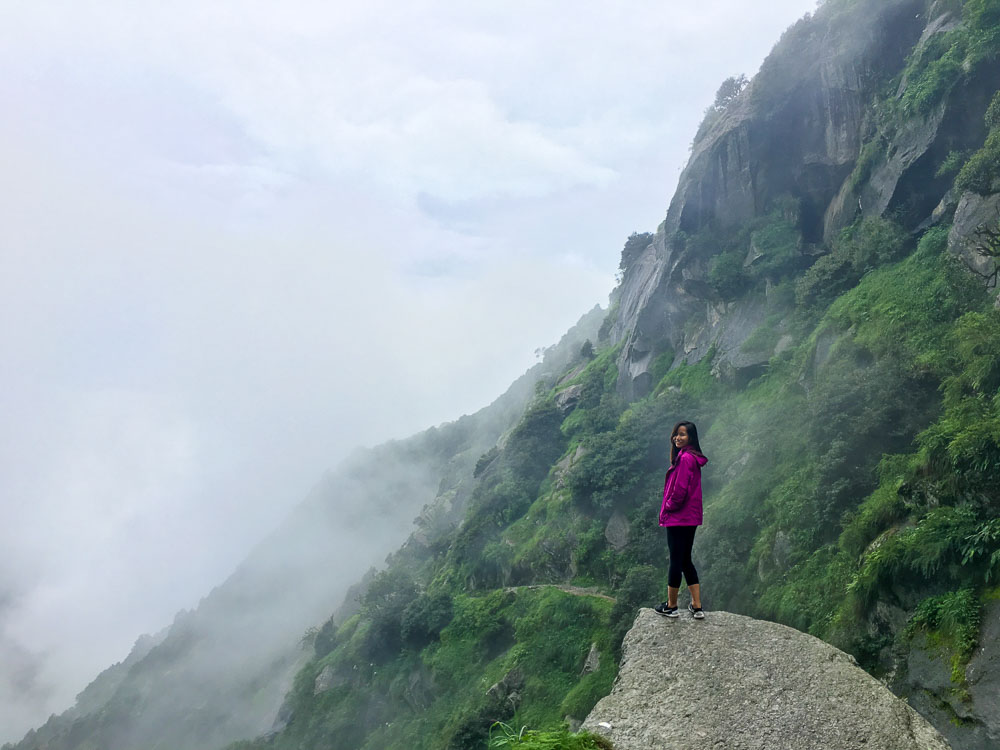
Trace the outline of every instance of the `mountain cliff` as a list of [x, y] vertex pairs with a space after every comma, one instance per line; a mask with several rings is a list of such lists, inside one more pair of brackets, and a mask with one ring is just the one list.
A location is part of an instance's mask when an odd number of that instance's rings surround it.
[[[828, 0], [788, 30], [748, 86], [736, 84], [707, 112], [663, 224], [627, 239], [608, 315], [593, 313], [504, 407], [380, 449], [324, 481], [315, 501], [323, 522], [292, 520], [247, 566], [145, 652], [111, 670], [76, 709], [26, 737], [16, 748], [214, 747], [243, 735], [232, 748], [484, 748], [495, 720], [545, 730], [581, 721], [614, 684], [622, 640], [638, 610], [664, 598], [665, 541], [656, 523], [671, 426], [682, 418], [697, 422], [709, 463], [704, 471], [705, 523], [694, 544], [706, 606], [790, 625], [841, 648], [925, 716], [957, 750], [987, 750], [1000, 744], [1000, 695], [991, 668], [998, 660], [1000, 537], [1000, 326], [996, 286], [1000, 244], [1000, 0]], [[337, 557], [344, 526], [356, 537], [385, 522], [385, 497], [398, 497], [400, 476], [420, 489], [410, 514], [420, 513], [415, 529], [402, 526], [385, 568], [344, 591], [375, 560]], [[243, 639], [258, 617], [285, 623], [272, 642]], [[207, 640], [192, 625], [211, 621]]]
[[619, 365], [622, 391], [630, 397], [647, 395], [652, 382], [650, 371], [656, 357], [672, 350], [684, 361], [700, 361], [714, 345], [717, 365], [757, 374], [774, 349], [745, 350], [747, 336], [772, 312], [756, 295], [746, 295], [743, 275], [778, 282], [833, 249], [842, 230], [865, 218], [888, 216], [908, 232], [943, 220], [949, 209], [938, 204], [963, 202], [963, 212], [976, 215], [957, 222], [951, 247], [973, 266], [982, 262], [980, 254], [966, 247], [968, 236], [997, 210], [995, 201], [951, 190], [954, 176], [941, 166], [982, 146], [988, 133], [984, 115], [1000, 84], [1000, 67], [970, 54], [960, 63], [970, 70], [944, 72], [937, 66], [967, 37], [988, 33], [995, 20], [985, 5], [975, 18], [986, 30], [968, 28], [961, 3], [891, 0], [881, 3], [833, 3], [788, 29], [749, 87], [723, 107], [710, 110], [700, 129], [665, 220], [644, 252], [635, 259], [619, 292], [620, 312], [611, 341], [624, 343]]

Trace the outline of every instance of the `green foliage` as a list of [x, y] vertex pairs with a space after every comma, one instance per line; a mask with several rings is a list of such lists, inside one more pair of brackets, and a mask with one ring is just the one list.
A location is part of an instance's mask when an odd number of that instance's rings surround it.
[[839, 294], [856, 283], [867, 272], [898, 258], [905, 246], [906, 234], [899, 226], [883, 218], [875, 217], [863, 220], [843, 230], [835, 243], [831, 254], [819, 258], [797, 282], [795, 292], [796, 303], [803, 307], [821, 309]]
[[962, 10], [965, 24], [948, 32], [934, 34], [909, 57], [904, 75], [906, 86], [901, 99], [902, 112], [909, 115], [927, 114], [931, 109], [945, 98], [962, 78], [982, 64], [989, 64], [1000, 55], [1000, 0], [967, 0]]
[[314, 653], [317, 658], [321, 658], [332, 651], [337, 646], [338, 642], [336, 635], [336, 625], [331, 617], [318, 629], [313, 640]]
[[975, 531], [967, 538], [967, 542], [963, 549], [962, 564], [976, 563], [983, 559], [986, 571], [983, 579], [989, 583], [996, 573], [1000, 572], [1000, 519], [990, 519], [979, 524]]
[[658, 595], [664, 583], [664, 576], [651, 565], [639, 565], [629, 570], [622, 584], [616, 591], [616, 601], [611, 613], [612, 639], [618, 649], [622, 640], [635, 619], [639, 608], [652, 606], [658, 602]]
[[715, 352], [711, 352], [701, 360], [694, 364], [683, 362], [668, 372], [657, 384], [655, 391], [657, 395], [672, 387], [680, 388], [681, 392], [697, 399], [705, 398], [718, 387], [718, 382], [711, 372], [712, 360]]
[[[580, 680], [567, 694], [560, 705], [559, 714], [565, 716], [571, 716], [581, 720], [587, 716], [598, 702], [611, 693], [617, 670], [609, 667], [584, 675]], [[610, 661], [614, 654], [606, 654], [603, 658]]]
[[609, 339], [611, 331], [618, 316], [620, 305], [618, 299], [614, 299], [613, 303], [610, 307], [598, 330], [598, 341], [605, 342]]
[[817, 636], [825, 635], [844, 596], [845, 584], [853, 566], [847, 555], [832, 546], [826, 546], [819, 549], [806, 559], [789, 570], [781, 582], [766, 589], [761, 598], [760, 607], [764, 615]]
[[946, 367], [942, 342], [954, 320], [972, 307], [982, 304], [982, 291], [976, 292], [969, 275], [956, 268], [954, 258], [945, 254], [948, 227], [936, 227], [925, 234], [914, 254], [895, 266], [878, 270], [866, 276], [856, 288], [845, 294], [830, 308], [829, 317], [840, 325], [852, 328], [855, 341], [879, 357], [893, 359], [918, 372], [932, 372], [943, 375]]
[[878, 592], [892, 584], [899, 585], [925, 580], [953, 566], [950, 576], [957, 575], [966, 539], [976, 530], [976, 516], [970, 508], [941, 507], [934, 509], [921, 518], [915, 526], [888, 531], [865, 558], [859, 570], [846, 587], [863, 602], [868, 603], [874, 600]]
[[[589, 436], [582, 443], [584, 454], [566, 478], [575, 502], [587, 507], [609, 508], [617, 502], [625, 502], [642, 483], [650, 470], [661, 467], [668, 448], [669, 429], [666, 425], [672, 415], [679, 421], [677, 400], [651, 399], [636, 404], [622, 415], [614, 430]], [[665, 376], [665, 380], [678, 372], [689, 374], [696, 368], [683, 365]]]
[[524, 750], [613, 750], [613, 746], [606, 738], [586, 732], [571, 734], [566, 729], [546, 732], [528, 731], [524, 726], [519, 732], [504, 722], [496, 722], [490, 729], [488, 748], [520, 748]]
[[970, 312], [959, 319], [947, 339], [955, 358], [951, 370], [942, 383], [945, 410], [940, 419], [919, 435], [920, 456], [924, 464], [947, 475], [944, 487], [951, 496], [996, 511], [1000, 506], [991, 489], [992, 479], [1000, 469], [1000, 355], [1000, 313], [992, 309], [989, 313]]
[[735, 232], [722, 232], [715, 226], [706, 227], [688, 240], [688, 245], [697, 252], [713, 256], [709, 266], [708, 282], [723, 299], [734, 299], [756, 282], [764, 278], [777, 281], [798, 270], [802, 261], [798, 201], [788, 196], [783, 196], [774, 200], [771, 210]]
[[988, 132], [1000, 127], [1000, 90], [994, 96], [989, 105], [985, 114], [985, 122]]
[[733, 299], [745, 290], [750, 280], [743, 267], [745, 253], [735, 250], [731, 250], [720, 253], [713, 258], [709, 267], [708, 280], [710, 285], [725, 299]]
[[563, 415], [552, 399], [547, 399], [536, 402], [528, 409], [522, 419], [512, 432], [505, 448], [505, 464], [515, 469], [518, 476], [539, 481], [548, 471], [553, 462], [557, 459], [564, 449], [560, 431]]
[[994, 129], [987, 138], [982, 148], [972, 155], [962, 168], [955, 180], [955, 185], [958, 190], [975, 192], [982, 195], [986, 195], [1000, 189], [997, 182], [1000, 177], [1000, 129]]
[[764, 276], [775, 280], [798, 268], [801, 257], [799, 249], [801, 239], [798, 227], [798, 207], [795, 201], [787, 198], [780, 201], [774, 210], [755, 223], [756, 227], [751, 233], [751, 245], [761, 256], [751, 263], [750, 272], [756, 276]]
[[499, 446], [493, 446], [478, 459], [473, 472], [473, 478], [479, 478], [496, 458], [500, 452]]
[[[363, 611], [337, 632], [337, 647], [322, 659], [309, 663], [297, 676], [289, 699], [294, 718], [286, 730], [267, 741], [274, 750], [324, 746], [334, 736], [340, 746], [387, 750], [436, 750], [443, 747], [464, 748], [487, 745], [490, 726], [497, 721], [509, 722], [514, 714], [513, 702], [486, 693], [489, 685], [512, 679], [521, 698], [516, 718], [542, 731], [520, 736], [546, 742], [557, 736], [569, 707], [580, 719], [610, 688], [617, 670], [616, 662], [604, 656], [598, 669], [581, 678], [579, 674], [592, 643], [606, 656], [612, 650], [605, 628], [611, 604], [607, 600], [569, 594], [550, 588], [495, 591], [483, 596], [424, 594], [404, 614], [411, 649], [375, 665], [362, 660], [351, 642], [367, 640], [372, 624]], [[390, 571], [366, 597], [367, 606], [387, 600], [398, 587], [399, 571]], [[438, 637], [422, 647], [415, 645], [412, 635], [439, 629]], [[325, 671], [333, 675], [331, 687], [318, 693], [313, 689], [318, 675]], [[440, 628], [450, 609], [450, 622]]]
[[869, 180], [875, 167], [884, 157], [888, 145], [884, 136], [879, 135], [863, 145], [849, 179], [850, 191], [856, 193]]
[[848, 258], [837, 253], [831, 253], [817, 259], [796, 284], [795, 291], [796, 302], [800, 307], [821, 309], [826, 307], [836, 297], [839, 292], [850, 286], [857, 276]]
[[906, 628], [906, 635], [910, 637], [919, 629], [928, 633], [931, 645], [948, 648], [953, 652], [952, 665], [952, 681], [959, 684], [964, 682], [964, 668], [975, 649], [978, 639], [982, 605], [972, 590], [966, 587], [946, 594], [926, 598], [918, 605]]
[[650, 367], [649, 371], [653, 381], [657, 383], [665, 376], [672, 366], [675, 360], [675, 353], [672, 349], [668, 349], [656, 357]]
[[627, 272], [628, 270], [654, 239], [653, 233], [641, 233], [633, 232], [626, 240], [621, 256], [619, 267], [622, 272]]
[[405, 607], [401, 620], [401, 635], [404, 642], [411, 647], [422, 648], [437, 638], [443, 628], [449, 624], [453, 615], [453, 604], [451, 595], [444, 590], [433, 593], [424, 593]]
[[967, 39], [964, 30], [960, 29], [952, 32], [935, 34], [910, 58], [905, 74], [907, 81], [901, 101], [904, 112], [911, 115], [928, 113], [935, 105], [939, 103], [963, 75], [963, 63], [967, 50]]
[[773, 350], [781, 335], [780, 325], [783, 316], [779, 313], [769, 315], [763, 323], [753, 330], [741, 346], [741, 350], [747, 352], [763, 352], [768, 353]]
[[994, 61], [1000, 54], [1000, 0], [967, 0], [963, 9], [963, 17], [967, 25], [968, 43], [968, 63], [970, 68], [980, 64]]
[[969, 152], [952, 150], [947, 156], [935, 172], [935, 177], [942, 177], [957, 173], [965, 163], [969, 156]]
[[906, 243], [906, 233], [901, 227], [886, 219], [879, 217], [871, 217], [843, 230], [835, 246], [835, 251], [849, 260], [854, 270], [860, 274], [898, 258]]
[[715, 96], [714, 105], [716, 109], [726, 109], [739, 95], [746, 87], [750, 83], [744, 74], [739, 75], [730, 77], [724, 80], [717, 91]]
[[361, 600], [361, 611], [370, 624], [370, 628], [362, 650], [363, 655], [372, 660], [380, 662], [395, 655], [402, 645], [401, 623], [403, 610], [417, 595], [416, 585], [412, 577], [407, 571], [393, 568], [377, 573]]
[[875, 491], [864, 500], [856, 512], [849, 513], [845, 519], [845, 527], [839, 538], [839, 546], [848, 554], [855, 558], [860, 557], [868, 543], [906, 516], [906, 507], [894, 482], [887, 485], [883, 482]]

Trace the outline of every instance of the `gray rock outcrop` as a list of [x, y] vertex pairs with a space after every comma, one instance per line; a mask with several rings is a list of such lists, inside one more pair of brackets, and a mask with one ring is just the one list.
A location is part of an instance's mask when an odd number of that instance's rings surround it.
[[969, 269], [982, 278], [989, 288], [995, 290], [997, 283], [997, 269], [1000, 264], [1000, 258], [990, 255], [998, 250], [989, 246], [1000, 231], [1000, 193], [984, 197], [968, 191], [960, 197], [955, 213], [953, 223], [948, 242], [949, 251], [958, 256]]
[[605, 530], [605, 537], [608, 542], [616, 551], [621, 551], [629, 544], [631, 526], [626, 516], [620, 511], [615, 511], [612, 515], [607, 524]]
[[[887, 130], [884, 113], [871, 104], [886, 80], [904, 72], [906, 58], [961, 23], [952, 4], [910, 0], [841, 4], [840, 10], [819, 11], [788, 30], [749, 86], [722, 110], [708, 117], [697, 135], [666, 217], [649, 246], [629, 263], [617, 294], [617, 319], [611, 330], [611, 342], [623, 344], [618, 362], [620, 391], [627, 399], [645, 396], [656, 386], [651, 372], [659, 354], [673, 352], [673, 366], [698, 362], [712, 353], [715, 373], [741, 382], [757, 377], [778, 349], [773, 336], [748, 348], [751, 335], [773, 312], [763, 299], [729, 299], [711, 280], [712, 264], [724, 245], [711, 239], [714, 228], [748, 227], [767, 214], [782, 195], [798, 202], [801, 264], [832, 246], [842, 230], [860, 218], [888, 216], [911, 232], [948, 220], [959, 195], [943, 201], [955, 177], [937, 171], [949, 154], [978, 149], [987, 135], [982, 114], [1000, 85], [1000, 66], [984, 66], [970, 73], [927, 112], [909, 114]], [[954, 223], [972, 226], [954, 231], [949, 247], [979, 273], [992, 276], [995, 261], [959, 247], [993, 207], [966, 196]], [[751, 237], [745, 248], [744, 268], [751, 268], [764, 256]], [[902, 75], [897, 100], [904, 95], [910, 82]]]
[[611, 694], [600, 701], [583, 723], [583, 728], [607, 736], [618, 750], [669, 750], [694, 747], [745, 750], [946, 750], [950, 747], [928, 721], [855, 664], [853, 658], [821, 640], [782, 625], [723, 612], [711, 612], [703, 622], [684, 617], [671, 621], [643, 608], [624, 641], [621, 671]]
[[923, 715], [931, 719], [953, 745], [968, 750], [994, 750], [1000, 746], [1000, 601], [994, 600], [985, 607], [982, 615], [979, 644], [964, 671], [964, 684], [956, 684], [949, 651], [931, 643], [923, 632], [916, 636], [896, 669], [893, 690], [907, 699]]

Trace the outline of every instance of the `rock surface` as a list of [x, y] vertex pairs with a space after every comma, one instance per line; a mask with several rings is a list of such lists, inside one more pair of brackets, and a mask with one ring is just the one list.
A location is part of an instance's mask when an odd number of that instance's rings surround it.
[[612, 515], [607, 524], [605, 530], [605, 537], [609, 544], [617, 551], [624, 549], [629, 544], [630, 534], [630, 524], [626, 516], [620, 511], [615, 511]]
[[1000, 259], [988, 255], [984, 250], [989, 241], [984, 233], [1000, 231], [1000, 193], [984, 197], [968, 191], [960, 197], [956, 210], [948, 242], [949, 251], [958, 256], [967, 267], [983, 279], [989, 288], [995, 289], [997, 281], [996, 273]]
[[965, 685], [958, 685], [953, 680], [950, 652], [930, 644], [923, 633], [915, 637], [897, 670], [893, 690], [904, 697], [923, 715], [932, 720], [954, 747], [966, 750], [996, 750], [1000, 745], [1000, 601], [992, 601], [985, 608], [982, 616], [979, 643], [965, 670]]
[[642, 609], [624, 641], [621, 671], [611, 694], [600, 701], [583, 723], [583, 728], [607, 736], [618, 750], [669, 750], [694, 747], [733, 750], [947, 750], [949, 746], [940, 734], [915, 711], [857, 666], [853, 658], [824, 642], [785, 626], [723, 612], [710, 612], [702, 622], [683, 616], [677, 620], [666, 620], [648, 609]]

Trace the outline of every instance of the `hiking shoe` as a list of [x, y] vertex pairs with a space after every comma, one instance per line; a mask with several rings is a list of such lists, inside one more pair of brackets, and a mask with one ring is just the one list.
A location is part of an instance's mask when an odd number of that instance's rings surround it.
[[706, 618], [702, 608], [695, 608], [692, 603], [689, 603], [687, 609], [692, 615], [694, 619], [698, 619], [700, 620]]
[[663, 616], [670, 618], [678, 618], [679, 615], [677, 607], [669, 607], [667, 602], [663, 602], [654, 608], [655, 612]]

